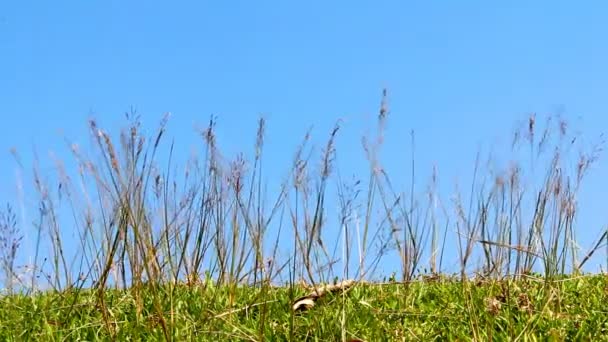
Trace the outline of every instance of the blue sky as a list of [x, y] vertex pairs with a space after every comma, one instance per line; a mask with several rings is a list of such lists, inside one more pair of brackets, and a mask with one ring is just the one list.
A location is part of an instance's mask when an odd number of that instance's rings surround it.
[[[337, 119], [345, 120], [338, 145], [340, 167], [364, 178], [366, 173], [358, 138], [373, 128], [382, 88], [388, 87], [391, 113], [386, 134], [385, 165], [396, 174], [408, 168], [409, 130], [416, 130], [416, 152], [422, 188], [433, 164], [437, 163], [443, 184], [450, 190], [456, 178], [470, 173], [477, 148], [508, 145], [514, 125], [530, 114], [564, 113], [591, 141], [608, 126], [606, 94], [608, 89], [607, 3], [599, 2], [578, 3], [562, 1], [508, 2], [336, 1], [280, 2], [276, 1], [236, 2], [73, 1], [55, 2], [3, 2], [0, 6], [0, 97], [4, 130], [0, 137], [0, 201], [15, 200], [15, 165], [8, 151], [12, 146], [18, 148], [27, 166], [31, 164], [31, 152], [35, 145], [44, 163], [49, 163], [48, 151], [68, 158], [63, 138], [88, 143], [87, 119], [92, 116], [110, 130], [119, 128], [125, 112], [136, 107], [148, 128], [154, 128], [164, 112], [172, 112], [169, 134], [186, 157], [192, 147], [201, 144], [194, 127], [205, 125], [210, 115], [218, 115], [218, 135], [228, 157], [240, 150], [251, 151], [257, 117], [263, 113], [268, 120], [267, 163], [281, 166], [278, 176], [287, 171], [295, 148], [308, 127], [314, 125], [314, 138], [322, 142]], [[581, 201], [586, 226], [581, 239], [590, 242], [608, 221], [604, 199], [606, 166], [603, 158], [592, 171]]]

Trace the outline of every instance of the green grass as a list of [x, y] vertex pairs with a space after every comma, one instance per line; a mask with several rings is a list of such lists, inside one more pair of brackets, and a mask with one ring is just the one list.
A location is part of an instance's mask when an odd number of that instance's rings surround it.
[[[450, 195], [438, 191], [439, 174], [435, 168], [428, 179], [421, 179], [415, 156], [415, 134], [411, 131], [412, 155], [405, 163], [408, 170], [388, 170], [382, 165], [382, 147], [389, 118], [387, 96], [384, 91], [374, 134], [362, 138], [361, 153], [370, 166], [364, 174], [347, 181], [338, 166], [341, 153], [337, 148], [341, 126], [338, 122], [318, 151], [311, 143], [310, 131], [305, 133], [281, 179], [270, 179], [265, 158], [266, 120], [259, 119], [251, 156], [225, 157], [221, 152], [213, 117], [200, 133], [202, 150], [183, 165], [176, 165], [173, 152], [181, 147], [165, 142], [168, 117], [163, 118], [155, 134], [144, 136], [139, 116], [128, 114], [128, 126], [116, 137], [102, 129], [94, 119], [89, 122], [93, 149], [69, 142], [73, 165], [56, 159], [53, 174], [36, 159], [31, 169], [23, 164], [16, 149], [12, 151], [23, 175], [32, 171], [31, 189], [20, 182], [17, 186], [28, 191], [27, 203], [36, 205], [36, 217], [26, 217], [32, 226], [21, 227], [13, 207], [25, 208], [25, 203], [9, 204], [0, 211], [0, 267], [4, 288], [0, 303], [0, 340], [210, 340], [364, 341], [409, 340], [501, 341], [506, 340], [606, 340], [608, 287], [605, 274], [583, 275], [584, 266], [604, 253], [608, 240], [608, 228], [584, 226], [587, 235], [598, 237], [590, 246], [579, 245], [579, 193], [603, 148], [604, 140], [589, 145], [560, 118], [550, 116], [542, 126], [533, 114], [514, 132], [509, 156], [479, 155], [471, 167], [472, 183]], [[315, 298], [306, 287], [338, 281], [354, 280], [355, 286], [320, 297], [312, 308], [300, 312], [292, 309], [299, 297]], [[24, 229], [34, 231], [32, 256], [20, 254]], [[268, 192], [269, 181], [279, 186], [273, 194]]]
[[[452, 279], [436, 279], [408, 283], [359, 284], [347, 290], [324, 297], [310, 310], [292, 314], [289, 288], [260, 289], [246, 286], [238, 287], [234, 293], [226, 286], [215, 287], [211, 284], [163, 286], [160, 290], [160, 305], [175, 340], [242, 341], [285, 341], [292, 337], [298, 341], [341, 341], [343, 331], [348, 339], [357, 338], [368, 341], [403, 341], [459, 340], [500, 341], [511, 340], [608, 341], [608, 276], [596, 275], [566, 278], [547, 283], [541, 278], [528, 277], [517, 281], [478, 280], [463, 283]], [[164, 337], [157, 311], [150, 299], [140, 303], [131, 290], [106, 290], [103, 295], [109, 314], [109, 324], [105, 324], [95, 293], [88, 291], [1, 298], [0, 320], [0, 340], [7, 340], [131, 340], [162, 341]], [[142, 298], [151, 298], [155, 293], [143, 287]], [[305, 288], [296, 287], [297, 296], [306, 294]], [[293, 332], [290, 327], [293, 318]]]

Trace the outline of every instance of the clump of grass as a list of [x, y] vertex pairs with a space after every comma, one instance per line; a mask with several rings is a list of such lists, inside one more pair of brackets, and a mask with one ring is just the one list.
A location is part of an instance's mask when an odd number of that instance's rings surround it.
[[[507, 168], [492, 168], [493, 155], [485, 167], [480, 153], [474, 166], [470, 192], [454, 194], [451, 207], [437, 188], [439, 173], [434, 167], [427, 190], [420, 197], [414, 131], [410, 135], [413, 152], [409, 161], [408, 190], [400, 190], [390, 172], [382, 166], [381, 151], [390, 117], [387, 91], [383, 92], [374, 136], [362, 137], [362, 151], [369, 164], [368, 175], [345, 182], [335, 164], [340, 152], [336, 148], [342, 123], [337, 121], [317, 156], [308, 130], [304, 135], [277, 193], [268, 199], [264, 145], [267, 121], [260, 117], [253, 139], [252, 158], [240, 153], [233, 159], [222, 155], [214, 117], [200, 133], [203, 153], [192, 157], [181, 170], [174, 166], [175, 142], [165, 143], [169, 116], [165, 114], [153, 135], [144, 135], [138, 113], [126, 114], [127, 125], [115, 138], [94, 120], [89, 121], [93, 151], [71, 142], [69, 146], [77, 172], [66, 168], [63, 161], [55, 160], [57, 180], [54, 184], [41, 173], [36, 159], [33, 171], [39, 212], [32, 281], [20, 285], [27, 295], [46, 285], [56, 292], [3, 298], [9, 322], [16, 307], [33, 306], [29, 330], [13, 321], [13, 330], [41, 337], [50, 331], [63, 337], [123, 339], [129, 333], [145, 338], [176, 340], [201, 335], [240, 340], [323, 338], [413, 339], [439, 335], [452, 339], [513, 339], [547, 333], [570, 337], [578, 336], [559, 323], [542, 324], [548, 312], [581, 311], [594, 318], [587, 324], [600, 330], [604, 323], [595, 309], [602, 296], [597, 278], [588, 278], [575, 287], [563, 275], [580, 276], [582, 267], [605, 243], [607, 230], [579, 261], [576, 242], [577, 198], [585, 177], [601, 152], [603, 141], [579, 155], [573, 166], [566, 157], [580, 139], [570, 135], [565, 120], [551, 121], [552, 116], [540, 130], [534, 114], [515, 134], [511, 151], [515, 158]], [[308, 286], [334, 282], [339, 278], [352, 278], [357, 285], [303, 316], [289, 309]], [[11, 288], [19, 240], [15, 217], [9, 209], [0, 230], [6, 279]], [[388, 288], [377, 285], [376, 269], [392, 255], [399, 263]], [[579, 309], [563, 308], [572, 292], [587, 285], [594, 301]], [[456, 248], [460, 268], [448, 270], [443, 265], [448, 248]], [[339, 203], [339, 218], [330, 217], [328, 203]], [[542, 274], [543, 287], [529, 280], [534, 274]], [[329, 319], [337, 310], [343, 314], [339, 322]], [[578, 337], [594, 336], [589, 328]], [[449, 272], [459, 276], [446, 279]]]

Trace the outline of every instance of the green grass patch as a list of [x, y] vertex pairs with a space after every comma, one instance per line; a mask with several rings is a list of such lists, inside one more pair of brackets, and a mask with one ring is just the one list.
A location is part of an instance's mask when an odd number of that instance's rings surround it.
[[[462, 282], [445, 278], [406, 283], [357, 284], [347, 290], [323, 296], [312, 309], [299, 312], [292, 312], [293, 299], [310, 291], [302, 286], [292, 288], [282, 287], [214, 286], [210, 283], [191, 286], [181, 285], [164, 285], [155, 290], [145, 286], [139, 289], [103, 291], [105, 309], [101, 308], [98, 294], [93, 290], [69, 291], [31, 296], [11, 295], [0, 299], [0, 339], [5, 341], [28, 340], [58, 341], [63, 340], [165, 340], [161, 320], [165, 324], [172, 339], [179, 341], [194, 340], [217, 341], [286, 341], [341, 341], [342, 337], [367, 341], [499, 340], [608, 341], [608, 311], [605, 304], [608, 300], [608, 276], [597, 275], [560, 279], [549, 282], [540, 278], [523, 278], [516, 280], [473, 280]], [[160, 314], [150, 298], [160, 298]], [[104, 318], [104, 309], [109, 317]]]

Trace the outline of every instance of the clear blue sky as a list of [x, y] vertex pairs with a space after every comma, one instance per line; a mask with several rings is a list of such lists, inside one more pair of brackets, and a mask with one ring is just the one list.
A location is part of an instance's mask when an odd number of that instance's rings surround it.
[[[172, 112], [169, 136], [174, 137], [184, 158], [200, 141], [193, 127], [205, 125], [211, 113], [219, 117], [219, 138], [227, 154], [251, 150], [257, 117], [262, 113], [268, 118], [267, 163], [281, 166], [276, 175], [286, 173], [295, 147], [310, 124], [315, 126], [315, 139], [322, 142], [338, 117], [345, 120], [338, 147], [341, 168], [365, 178], [358, 137], [373, 127], [382, 88], [389, 88], [391, 114], [386, 139], [385, 163], [394, 174], [407, 170], [409, 131], [415, 129], [421, 187], [425, 186], [432, 164], [437, 162], [442, 182], [449, 190], [457, 176], [470, 173], [477, 148], [509, 143], [514, 124], [532, 111], [541, 115], [562, 111], [592, 139], [608, 127], [606, 94], [608, 90], [608, 6], [605, 2], [523, 1], [505, 3], [473, 1], [434, 2], [382, 1], [309, 1], [300, 3], [273, 1], [230, 2], [78, 1], [48, 2], [21, 1], [0, 3], [0, 99], [3, 127], [0, 137], [0, 200], [15, 200], [15, 164], [7, 150], [16, 146], [30, 166], [33, 145], [50, 167], [49, 150], [66, 159], [69, 155], [62, 137], [88, 144], [87, 117], [96, 116], [102, 126], [114, 129], [122, 123], [123, 113], [134, 106], [142, 116], [147, 128], [154, 128], [164, 112]], [[604, 194], [608, 191], [603, 158], [593, 171], [583, 195], [583, 241], [589, 242], [608, 220]]]

